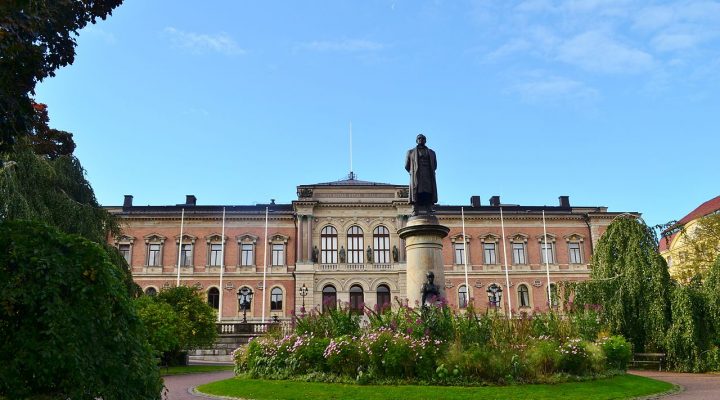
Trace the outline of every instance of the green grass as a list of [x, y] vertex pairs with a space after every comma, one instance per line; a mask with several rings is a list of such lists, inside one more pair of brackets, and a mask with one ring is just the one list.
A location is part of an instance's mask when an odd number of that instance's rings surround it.
[[198, 391], [209, 394], [259, 400], [274, 399], [322, 400], [327, 399], [393, 399], [410, 399], [414, 400], [427, 399], [437, 400], [444, 399], [539, 399], [571, 399], [594, 400], [625, 399], [668, 391], [674, 388], [672, 384], [651, 379], [632, 375], [621, 375], [610, 378], [592, 381], [565, 383], [552, 385], [531, 385], [472, 387], [406, 386], [367, 386], [310, 382], [259, 380], [240, 378], [233, 378], [199, 386]]
[[212, 372], [229, 370], [233, 370], [233, 365], [190, 365], [188, 366], [177, 366], [165, 368], [166, 367], [161, 367], [160, 370], [162, 376], [201, 373]]

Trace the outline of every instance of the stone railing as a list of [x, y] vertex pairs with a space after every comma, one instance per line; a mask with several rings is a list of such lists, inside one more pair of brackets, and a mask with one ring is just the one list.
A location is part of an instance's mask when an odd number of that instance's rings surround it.
[[284, 333], [288, 333], [292, 330], [288, 322], [267, 322], [263, 323], [257, 322], [249, 322], [245, 323], [241, 322], [230, 322], [216, 323], [216, 327], [218, 334], [223, 335], [243, 334], [260, 336], [270, 331], [277, 329]]
[[341, 263], [339, 264], [315, 264], [315, 270], [320, 272], [327, 271], [391, 271], [396, 269], [397, 264], [378, 264], [350, 263]]

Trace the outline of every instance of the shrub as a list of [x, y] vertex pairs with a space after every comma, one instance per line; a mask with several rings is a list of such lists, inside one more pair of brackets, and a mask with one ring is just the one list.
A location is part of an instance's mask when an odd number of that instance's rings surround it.
[[619, 370], [626, 370], [629, 363], [633, 358], [632, 346], [624, 337], [617, 335], [609, 337], [601, 338], [598, 343], [601, 347], [605, 356], [608, 367]]
[[307, 314], [295, 320], [295, 333], [302, 334], [312, 335], [316, 337], [322, 337], [331, 338], [345, 335], [358, 336], [360, 333], [360, 321], [361, 315], [351, 309], [346, 305], [341, 305], [337, 307], [329, 307], [321, 312], [314, 310]]
[[561, 356], [560, 363], [560, 367], [563, 372], [576, 375], [582, 375], [590, 371], [591, 367], [590, 355], [588, 353], [585, 342], [578, 338], [573, 339], [569, 339], [558, 347], [558, 351]]
[[356, 377], [358, 372], [367, 367], [367, 354], [360, 350], [358, 338], [347, 336], [331, 339], [329, 344], [326, 348], [323, 355], [326, 359], [329, 370], [339, 374], [352, 377]]
[[155, 399], [160, 397], [162, 382], [145, 332], [123, 282], [124, 272], [110, 262], [107, 255], [100, 246], [76, 235], [65, 234], [55, 229], [39, 223], [23, 221], [0, 222], [0, 331], [0, 398], [17, 399], [46, 397], [81, 399], [103, 398], [108, 399]]
[[539, 375], [549, 375], [553, 374], [559, 370], [561, 361], [561, 354], [558, 350], [560, 344], [555, 340], [545, 337], [541, 337], [537, 340], [533, 341], [526, 351], [526, 357], [529, 369]]

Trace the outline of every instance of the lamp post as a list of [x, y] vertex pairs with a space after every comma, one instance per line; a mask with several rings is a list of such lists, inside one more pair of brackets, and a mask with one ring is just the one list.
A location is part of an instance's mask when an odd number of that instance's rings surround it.
[[246, 314], [248, 308], [250, 308], [251, 303], [253, 295], [253, 290], [248, 287], [242, 287], [237, 293], [239, 303], [243, 311], [243, 323], [247, 323]]
[[306, 297], [308, 293], [308, 289], [304, 283], [303, 284], [300, 289], [300, 295], [302, 298], [302, 303], [301, 314], [304, 315], [305, 311], [305, 297]]
[[489, 285], [487, 290], [486, 290], [490, 306], [495, 307], [499, 307], [501, 301], [502, 293], [502, 288], [494, 283]]

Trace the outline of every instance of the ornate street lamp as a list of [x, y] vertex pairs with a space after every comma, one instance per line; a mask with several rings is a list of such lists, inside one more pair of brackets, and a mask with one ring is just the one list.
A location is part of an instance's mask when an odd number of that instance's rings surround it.
[[253, 290], [248, 287], [243, 287], [237, 292], [238, 299], [240, 306], [243, 311], [243, 323], [247, 323], [246, 316], [246, 311], [250, 308], [252, 300], [253, 294]]
[[305, 298], [308, 294], [308, 289], [304, 283], [303, 284], [300, 289], [300, 295], [302, 298], [302, 311], [304, 314], [305, 306]]
[[489, 285], [486, 291], [488, 297], [489, 305], [493, 307], [499, 307], [501, 303], [502, 293], [502, 288], [494, 283]]

